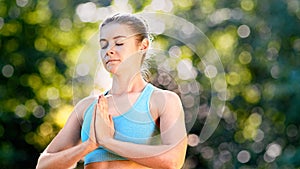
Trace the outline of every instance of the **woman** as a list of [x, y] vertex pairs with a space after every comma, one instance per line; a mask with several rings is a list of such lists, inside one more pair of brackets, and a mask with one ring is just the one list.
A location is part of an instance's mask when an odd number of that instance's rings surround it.
[[146, 52], [149, 47], [149, 42], [146, 25], [142, 20], [135, 16], [130, 14], [118, 14], [104, 20], [100, 28], [100, 38], [101, 56], [104, 67], [112, 74], [113, 81], [111, 89], [103, 95], [97, 97], [88, 97], [79, 102], [75, 107], [64, 127], [52, 141], [41, 155], [38, 161], [37, 168], [70, 168], [84, 157], [85, 165], [85, 169], [107, 168], [111, 169], [116, 168], [128, 168], [133, 169], [137, 168], [141, 169], [146, 168], [181, 168], [184, 162], [187, 143], [183, 109], [179, 98], [175, 93], [159, 89], [144, 80], [141, 70], [141, 66]]

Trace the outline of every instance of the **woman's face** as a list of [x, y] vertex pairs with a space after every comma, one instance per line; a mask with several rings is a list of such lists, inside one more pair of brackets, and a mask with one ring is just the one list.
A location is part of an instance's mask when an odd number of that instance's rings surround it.
[[[137, 37], [133, 35], [135, 35], [127, 25], [123, 24], [113, 23], [109, 23], [101, 28], [100, 39], [101, 56], [103, 64], [107, 71], [111, 73], [117, 73], [117, 71], [123, 71], [123, 69], [121, 70], [117, 70], [120, 69], [121, 64], [130, 66], [130, 64], [138, 64], [142, 61], [140, 60], [136, 60], [140, 57], [135, 57], [141, 50], [141, 43], [137, 41]], [[136, 59], [131, 59], [133, 58], [138, 58]], [[126, 60], [126, 65], [125, 63]]]

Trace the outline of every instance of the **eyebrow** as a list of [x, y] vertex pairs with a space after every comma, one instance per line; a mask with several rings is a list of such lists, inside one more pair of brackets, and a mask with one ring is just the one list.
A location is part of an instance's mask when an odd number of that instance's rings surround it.
[[[128, 38], [125, 36], [120, 35], [113, 37], [113, 39], [124, 38]], [[98, 40], [101, 41], [106, 41], [108, 40], [101, 38], [103, 39]]]

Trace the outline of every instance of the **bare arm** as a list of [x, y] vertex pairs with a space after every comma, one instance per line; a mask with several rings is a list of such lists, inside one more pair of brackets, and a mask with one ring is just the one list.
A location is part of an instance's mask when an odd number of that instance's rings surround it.
[[[109, 136], [110, 137], [101, 136], [101, 138], [97, 138], [101, 145], [112, 151], [133, 161], [145, 166], [153, 168], [181, 168], [184, 162], [187, 143], [185, 126], [184, 119], [184, 113], [182, 107], [181, 102], [179, 98], [176, 94], [169, 92], [165, 92], [160, 91], [155, 93], [152, 100], [157, 100], [153, 103], [155, 104], [153, 109], [157, 108], [160, 119], [160, 128], [161, 132], [162, 144], [160, 145], [146, 145], [138, 144], [116, 140]], [[107, 117], [106, 123], [111, 120]], [[103, 116], [100, 118], [105, 118], [103, 114], [106, 113], [101, 112]]]
[[[69, 168], [76, 163], [88, 153], [98, 147], [93, 140], [89, 139], [89, 140], [81, 144], [80, 137], [81, 126], [83, 119], [83, 114], [88, 105], [91, 103], [92, 97], [79, 103], [71, 114], [68, 120], [62, 130], [58, 134], [51, 142], [40, 156], [36, 168], [43, 168], [41, 169], [52, 168], [61, 169]], [[95, 123], [92, 121], [91, 125]]]
[[88, 142], [84, 142], [82, 143], [77, 145], [73, 147], [57, 152], [52, 153], [44, 152], [43, 152], [39, 158], [38, 163], [36, 167], [37, 169], [41, 168], [42, 169], [54, 169], [52, 168], [59, 169], [64, 169], [72, 167], [75, 164], [88, 153], [95, 149], [93, 146], [91, 146]]
[[[158, 168], [165, 169], [178, 169], [182, 167], [183, 166], [186, 148], [186, 139], [185, 137], [182, 141], [176, 144], [172, 145], [148, 145], [136, 144], [128, 142], [124, 142], [112, 139], [112, 140], [107, 141], [106, 145], [104, 146], [110, 147], [111, 150], [122, 156], [126, 157], [130, 160], [138, 163], [145, 166], [158, 169]], [[142, 155], [139, 158], [138, 155]], [[131, 156], [136, 156], [134, 157]]]

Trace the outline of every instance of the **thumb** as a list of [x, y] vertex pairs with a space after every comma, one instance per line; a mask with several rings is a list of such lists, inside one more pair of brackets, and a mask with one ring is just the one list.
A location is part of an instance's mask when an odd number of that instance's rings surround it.
[[95, 116], [97, 109], [96, 105], [94, 108], [94, 112], [93, 110], [92, 115], [90, 126], [90, 131], [89, 136], [92, 141], [96, 142], [95, 135]]

